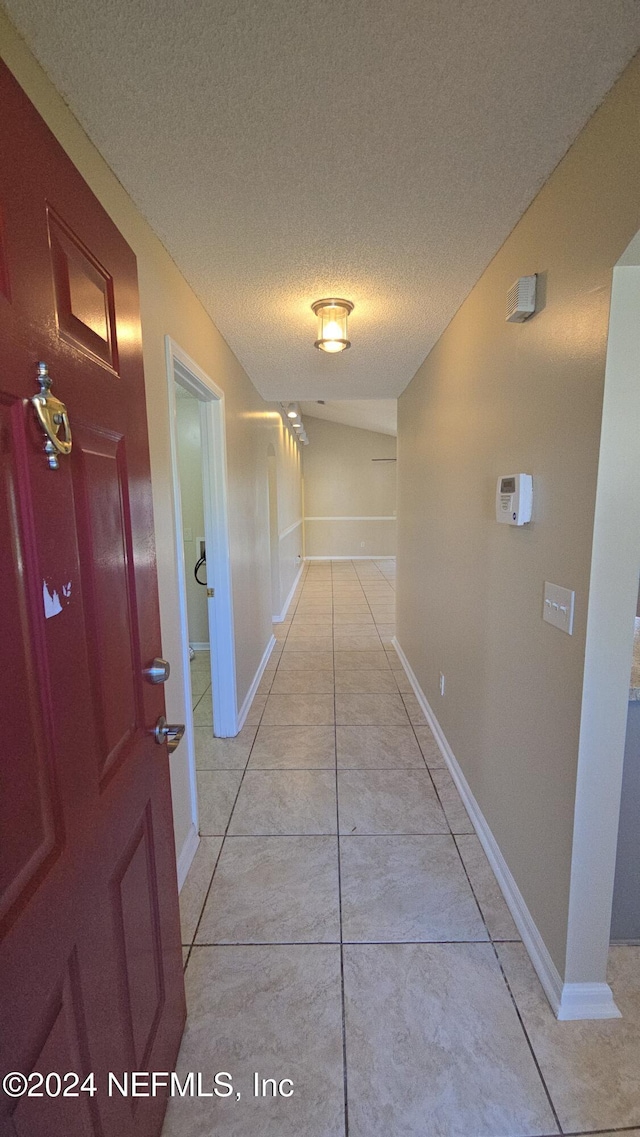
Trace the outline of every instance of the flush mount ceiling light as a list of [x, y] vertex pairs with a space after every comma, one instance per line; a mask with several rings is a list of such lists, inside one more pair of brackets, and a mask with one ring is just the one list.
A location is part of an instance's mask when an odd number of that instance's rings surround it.
[[318, 337], [313, 346], [326, 352], [333, 353], [341, 352], [352, 345], [347, 337], [347, 325], [348, 317], [354, 307], [353, 303], [345, 299], [328, 298], [314, 302], [311, 306], [318, 319]]

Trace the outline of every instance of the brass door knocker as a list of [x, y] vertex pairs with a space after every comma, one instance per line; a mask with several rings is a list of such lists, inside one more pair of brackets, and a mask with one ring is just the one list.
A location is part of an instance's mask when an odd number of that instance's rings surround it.
[[[59, 455], [70, 455], [72, 448], [72, 433], [66, 406], [51, 393], [52, 380], [49, 376], [47, 364], [43, 362], [38, 363], [37, 381], [40, 386], [40, 392], [32, 397], [31, 402], [34, 407], [38, 421], [47, 439], [44, 448], [50, 468], [55, 470], [59, 468]], [[58, 431], [62, 427], [64, 432], [63, 437], [58, 437]]]

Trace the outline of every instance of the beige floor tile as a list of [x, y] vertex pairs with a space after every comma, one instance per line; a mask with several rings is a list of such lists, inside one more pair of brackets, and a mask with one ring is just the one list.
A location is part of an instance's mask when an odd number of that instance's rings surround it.
[[330, 619], [320, 624], [308, 622], [302, 618], [293, 624], [287, 638], [287, 643], [290, 647], [292, 642], [302, 639], [330, 638], [332, 634], [332, 627]]
[[409, 720], [400, 695], [359, 693], [355, 694], [344, 694], [340, 693], [335, 696], [336, 708], [336, 722], [342, 725], [366, 725], [375, 724], [391, 726], [409, 726]]
[[369, 669], [379, 670], [389, 668], [389, 662], [383, 649], [367, 651], [338, 651], [334, 652], [336, 670]]
[[288, 694], [277, 694], [271, 693], [268, 698], [262, 721], [264, 725], [320, 725], [334, 723], [334, 696], [327, 694], [318, 695]]
[[421, 726], [418, 724], [414, 726], [415, 733], [427, 765], [431, 769], [446, 769], [446, 762], [431, 730], [428, 726]]
[[346, 836], [340, 838], [340, 848], [343, 937], [345, 941], [367, 942], [438, 941], [485, 941], [488, 936], [453, 840], [450, 836], [432, 836]]
[[203, 837], [200, 840], [197, 850], [180, 893], [179, 899], [182, 943], [187, 946], [192, 942], [201, 913], [223, 839], [222, 837]]
[[447, 769], [433, 768], [431, 772], [446, 816], [453, 833], [458, 834], [473, 834], [475, 831], [453, 781]]
[[201, 651], [197, 650], [195, 653], [195, 659], [190, 663], [191, 672], [203, 670], [210, 672], [210, 651]]
[[336, 726], [337, 762], [339, 768], [373, 769], [424, 768], [424, 761], [411, 726], [395, 727], [377, 725], [372, 726]]
[[336, 672], [335, 679], [335, 691], [342, 693], [376, 693], [397, 694], [398, 689], [392, 672], [388, 670], [349, 670]]
[[389, 665], [393, 669], [403, 671], [404, 669], [402, 664], [394, 648], [385, 648], [385, 653], [386, 653]]
[[329, 671], [279, 671], [276, 676], [271, 689], [273, 694], [333, 694], [334, 688], [334, 680], [333, 673]]
[[299, 630], [302, 628], [331, 628], [333, 623], [331, 614], [308, 613], [295, 616], [291, 624], [291, 630]]
[[434, 790], [429, 773], [426, 769], [346, 770], [338, 773], [339, 831], [344, 835], [355, 834], [449, 834], [449, 827]]
[[520, 937], [493, 872], [477, 836], [469, 834], [465, 835], [456, 835], [456, 842], [477, 900], [491, 936], [495, 940], [519, 940]]
[[274, 673], [265, 671], [263, 674], [255, 693], [258, 695], [268, 694], [271, 689], [273, 683]]
[[372, 613], [368, 612], [360, 612], [336, 613], [333, 617], [333, 622], [336, 631], [340, 631], [349, 636], [350, 633], [357, 637], [366, 628], [375, 630]]
[[231, 835], [297, 835], [330, 834], [337, 832], [335, 774], [329, 770], [261, 770], [251, 769], [246, 772], [229, 829]]
[[569, 1133], [640, 1125], [640, 947], [617, 947], [610, 950], [610, 981], [616, 1002], [623, 1015], [622, 1019], [598, 1021], [559, 1022], [551, 1011], [523, 944], [498, 944], [497, 950], [563, 1128]]
[[333, 671], [334, 664], [332, 651], [324, 651], [314, 650], [309, 652], [293, 651], [283, 653], [279, 666], [279, 670], [292, 670]]
[[427, 720], [414, 693], [405, 693], [402, 694], [403, 701], [411, 722], [415, 725], [427, 725]]
[[350, 637], [363, 638], [370, 638], [376, 641], [376, 649], [378, 649], [378, 644], [379, 636], [375, 625], [372, 619], [370, 623], [366, 622], [358, 623], [341, 623], [334, 620], [334, 638], [337, 639], [338, 637], [342, 639]]
[[411, 693], [413, 689], [410, 681], [404, 670], [394, 672], [394, 676], [398, 689], [403, 693]]
[[255, 694], [245, 721], [245, 725], [252, 726], [257, 726], [261, 721], [267, 701], [269, 696], [265, 694]]
[[317, 636], [309, 636], [289, 637], [286, 642], [284, 654], [289, 655], [295, 652], [333, 651], [333, 639], [331, 635]]
[[346, 946], [344, 960], [350, 1137], [529, 1137], [558, 1133], [546, 1095], [512, 1002], [490, 945], [478, 944], [418, 945]]
[[247, 762], [256, 733], [257, 727], [245, 725], [238, 735], [232, 738], [213, 738], [210, 727], [194, 727], [196, 768], [203, 770], [228, 769], [244, 769]]
[[209, 669], [191, 670], [191, 683], [192, 695], [202, 695], [207, 691], [211, 685], [211, 676]]
[[241, 771], [233, 770], [197, 771], [197, 785], [200, 829], [201, 835], [224, 835], [243, 775]]
[[255, 741], [248, 768], [268, 769], [289, 768], [318, 768], [335, 769], [335, 729], [333, 725], [310, 726], [297, 726], [261, 726]]
[[[241, 1099], [175, 1098], [170, 1102], [162, 1135], [167, 1137], [231, 1137], [344, 1137], [340, 948], [336, 945], [306, 945], [302, 946], [194, 947], [185, 973], [189, 1014], [177, 1065], [180, 1074], [199, 1069], [211, 1081], [216, 1071], [231, 1070], [234, 1090], [241, 1093]], [[253, 1096], [254, 1071], [261, 1077], [291, 1078], [294, 1090], [293, 1097], [264, 1100]]]
[[342, 635], [337, 629], [334, 634], [334, 649], [338, 652], [364, 652], [381, 650], [382, 646], [381, 641], [377, 633], [370, 635]]
[[195, 726], [212, 726], [213, 722], [213, 707], [211, 694], [207, 693], [200, 698], [193, 712], [193, 721]]
[[235, 836], [226, 838], [198, 932], [197, 943], [245, 943], [340, 942], [337, 840], [329, 836], [281, 837], [276, 836], [254, 837]]

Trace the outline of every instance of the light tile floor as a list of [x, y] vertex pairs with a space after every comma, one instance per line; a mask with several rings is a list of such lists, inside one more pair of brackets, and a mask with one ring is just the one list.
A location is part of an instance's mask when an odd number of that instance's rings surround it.
[[[624, 1019], [602, 1023], [558, 1023], [550, 1010], [476, 835], [392, 645], [395, 564], [388, 560], [308, 565], [285, 622], [274, 629], [277, 642], [246, 724], [235, 740], [214, 739], [205, 652], [194, 663], [197, 759], [202, 839], [181, 896], [189, 1016], [179, 1060], [179, 1072], [202, 1071], [206, 1085], [219, 1070], [232, 1072], [234, 1097], [172, 1100], [163, 1137], [550, 1137], [554, 1133], [640, 1136], [640, 948], [613, 948], [610, 978]], [[293, 1079], [293, 1097], [253, 1097], [255, 1071], [260, 1078]]]

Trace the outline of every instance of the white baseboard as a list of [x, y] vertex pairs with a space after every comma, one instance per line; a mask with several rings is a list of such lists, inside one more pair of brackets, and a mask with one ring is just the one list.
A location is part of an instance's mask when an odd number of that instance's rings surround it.
[[395, 554], [378, 554], [380, 555], [355, 556], [306, 556], [304, 561], [311, 562], [338, 561], [357, 561], [380, 560], [387, 560], [395, 558]]
[[622, 1017], [614, 1001], [611, 989], [607, 983], [564, 983], [562, 990], [560, 1003], [557, 1013], [558, 1020], [606, 1019]]
[[564, 983], [554, 963], [494, 836], [474, 796], [440, 725], [396, 637], [392, 642], [422, 710], [433, 733], [492, 868], [517, 928], [554, 1013], [562, 1019], [620, 1018], [620, 1013], [614, 1003], [611, 989], [605, 983], [587, 984]]
[[189, 646], [195, 651], [210, 651], [210, 642], [190, 642]]
[[292, 585], [290, 591], [279, 615], [273, 616], [272, 623], [278, 623], [283, 622], [285, 618], [304, 568], [304, 560], [301, 560], [299, 568]]
[[262, 676], [264, 672], [270, 656], [276, 643], [275, 636], [272, 635], [268, 643], [251, 685], [238, 714], [238, 732], [241, 730], [245, 722]]
[[193, 823], [184, 842], [177, 860], [178, 891], [180, 892], [182, 888], [195, 855], [200, 841], [200, 837]]

